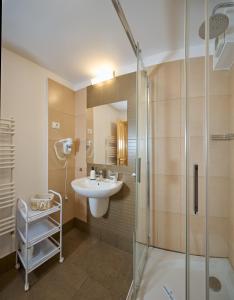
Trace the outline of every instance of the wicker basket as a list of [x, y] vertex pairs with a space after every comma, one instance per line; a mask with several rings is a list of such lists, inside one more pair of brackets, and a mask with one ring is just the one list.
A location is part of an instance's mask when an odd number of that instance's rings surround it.
[[30, 205], [32, 210], [39, 210], [41, 211], [46, 210], [52, 207], [53, 205], [53, 201], [54, 195], [50, 193], [48, 194], [37, 194], [33, 197], [31, 197], [30, 201]]

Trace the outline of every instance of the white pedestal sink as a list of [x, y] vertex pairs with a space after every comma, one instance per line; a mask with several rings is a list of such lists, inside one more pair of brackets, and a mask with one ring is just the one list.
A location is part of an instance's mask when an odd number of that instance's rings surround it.
[[89, 198], [89, 204], [91, 212], [91, 214], [95, 217], [102, 217], [107, 212], [109, 204], [109, 197], [119, 192], [124, 182], [120, 181], [115, 182], [113, 181], [108, 179], [98, 180], [91, 180], [87, 177], [82, 178], [76, 179], [71, 182], [71, 185], [74, 191], [81, 195]]

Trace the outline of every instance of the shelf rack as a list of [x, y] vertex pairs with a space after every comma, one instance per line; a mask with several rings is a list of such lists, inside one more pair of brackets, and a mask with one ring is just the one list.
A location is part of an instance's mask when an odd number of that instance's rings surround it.
[[227, 141], [234, 140], [234, 133], [229, 133], [225, 134], [212, 134], [211, 136], [211, 140], [216, 141]]
[[[62, 198], [60, 194], [49, 189], [49, 193], [53, 193], [59, 201], [53, 200], [53, 206], [49, 209], [42, 211], [33, 211], [24, 200], [20, 198], [17, 200], [16, 227], [18, 244], [16, 254], [16, 269], [20, 267], [18, 260], [19, 259], [25, 270], [25, 291], [29, 291], [29, 284], [28, 277], [29, 273], [57, 254], [59, 254], [59, 262], [62, 263], [64, 259], [62, 255]], [[59, 213], [59, 222], [54, 219], [51, 215], [57, 212]], [[52, 236], [57, 233], [59, 233], [59, 242]], [[19, 247], [20, 243], [24, 245], [25, 249], [24, 253]], [[33, 253], [30, 258], [29, 251], [33, 246]]]
[[0, 169], [1, 174], [0, 181], [0, 238], [8, 238], [3, 242], [8, 244], [5, 250], [0, 249], [0, 258], [8, 254], [14, 250], [15, 244], [15, 184], [13, 178], [13, 173], [15, 165], [15, 152], [16, 148], [13, 142], [13, 137], [15, 133], [15, 122], [13, 118], [1, 118], [0, 121]]

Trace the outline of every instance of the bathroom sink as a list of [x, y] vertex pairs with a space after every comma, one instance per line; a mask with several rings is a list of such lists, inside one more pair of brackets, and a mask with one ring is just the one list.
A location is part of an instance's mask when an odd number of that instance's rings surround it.
[[119, 192], [123, 184], [123, 182], [122, 181], [118, 181], [114, 182], [114, 181], [109, 179], [97, 180], [91, 180], [87, 177], [82, 178], [76, 179], [71, 182], [71, 185], [74, 191], [81, 195], [89, 198], [89, 204], [91, 212], [94, 217], [101, 217], [107, 212], [109, 203], [109, 197]]
[[91, 180], [87, 177], [83, 177], [85, 178], [76, 179], [71, 182], [72, 188], [73, 188], [75, 192], [79, 193], [81, 195], [88, 197], [93, 197], [98, 198], [109, 197], [115, 194], [121, 189], [122, 185], [122, 181], [113, 182], [112, 180], [108, 179], [103, 179], [102, 181], [96, 180]]

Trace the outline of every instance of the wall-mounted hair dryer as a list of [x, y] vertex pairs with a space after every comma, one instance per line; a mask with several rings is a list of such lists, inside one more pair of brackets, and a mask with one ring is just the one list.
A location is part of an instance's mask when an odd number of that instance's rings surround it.
[[64, 197], [66, 201], [68, 199], [67, 192], [67, 159], [68, 155], [70, 155], [72, 151], [72, 145], [73, 143], [72, 138], [65, 138], [67, 139], [62, 139], [55, 142], [54, 144], [54, 148], [57, 159], [61, 161], [65, 161], [64, 167], [65, 169], [65, 174], [64, 191]]
[[[63, 160], [63, 161], [67, 159], [67, 156], [71, 154], [73, 141], [72, 142], [72, 138], [65, 138], [67, 139], [62, 139], [55, 142], [54, 144], [54, 148], [56, 156], [59, 160]], [[63, 156], [61, 156], [59, 152], [61, 152]], [[59, 148], [59, 144], [60, 146], [60, 150], [58, 150]]]

